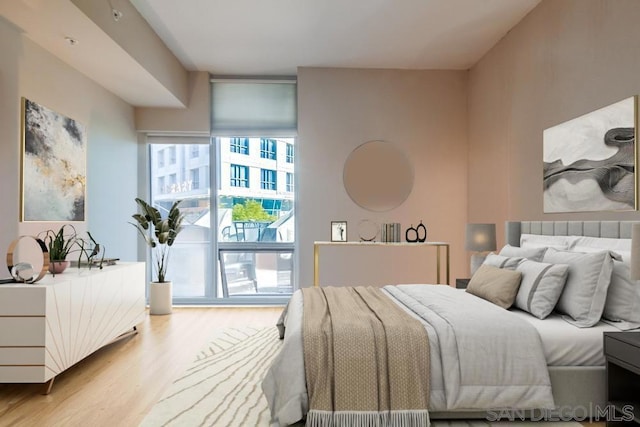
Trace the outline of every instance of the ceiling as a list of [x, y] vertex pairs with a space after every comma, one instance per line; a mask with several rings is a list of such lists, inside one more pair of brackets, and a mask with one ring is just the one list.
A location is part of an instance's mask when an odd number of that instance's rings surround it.
[[[185, 107], [184, 96], [167, 82], [168, 56], [174, 55], [186, 70], [208, 72], [219, 75], [295, 75], [298, 67], [338, 67], [416, 69], [469, 69], [541, 0], [179, 0], [0, 0], [0, 17], [10, 21], [29, 38], [130, 104], [136, 106], [163, 107]], [[185, 70], [171, 57], [182, 76], [187, 87]], [[111, 16], [114, 9], [126, 12], [120, 19]], [[80, 41], [72, 46], [64, 39], [70, 36]], [[155, 68], [149, 65], [150, 58], [155, 58]]]
[[[298, 66], [421, 69], [469, 69], [541, 0], [261, 0], [130, 0], [174, 54], [187, 69], [237, 75], [294, 75]], [[118, 0], [112, 0], [115, 7]]]

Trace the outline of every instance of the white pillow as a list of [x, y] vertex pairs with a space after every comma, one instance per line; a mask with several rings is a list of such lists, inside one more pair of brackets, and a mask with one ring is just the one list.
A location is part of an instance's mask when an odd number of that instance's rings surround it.
[[526, 258], [538, 262], [542, 261], [544, 254], [548, 247], [526, 247], [524, 248], [512, 246], [508, 244], [501, 249], [499, 254], [501, 256]]
[[585, 238], [576, 244], [573, 250], [579, 252], [595, 252], [603, 249], [614, 251], [613, 272], [608, 290], [602, 317], [609, 321], [621, 330], [635, 329], [640, 327], [640, 282], [630, 280], [630, 239]]
[[609, 321], [618, 328], [622, 330], [627, 330], [640, 328], [640, 281], [635, 281], [630, 279], [630, 265], [627, 258], [624, 258], [628, 261], [613, 261], [613, 270], [610, 287], [609, 287], [603, 314], [603, 318]]
[[610, 250], [618, 253], [631, 251], [631, 239], [625, 239], [603, 238], [579, 236], [576, 239], [572, 246], [572, 250], [578, 250], [575, 248], [584, 248], [582, 247], [597, 248], [603, 250]]
[[521, 284], [516, 297], [515, 306], [541, 319], [545, 318], [552, 312], [560, 297], [567, 280], [569, 266], [565, 264], [556, 264], [542, 263], [529, 260], [524, 260], [517, 266], [516, 271], [522, 273]]
[[484, 264], [499, 268], [502, 268], [511, 270], [515, 270], [517, 266], [523, 259], [519, 257], [509, 257], [493, 254], [495, 253], [490, 253], [485, 259], [483, 263]]
[[571, 247], [576, 239], [576, 236], [557, 236], [543, 235], [525, 234], [521, 234], [520, 241], [520, 247], [539, 247], [549, 247], [564, 250]]
[[569, 264], [569, 275], [564, 289], [556, 307], [559, 312], [569, 315], [569, 320], [565, 315], [564, 319], [578, 327], [591, 327], [599, 322], [603, 312], [608, 289], [611, 281], [613, 266], [613, 260], [608, 250], [592, 253], [584, 253], [556, 250], [550, 247], [545, 254], [544, 262], [555, 264]]

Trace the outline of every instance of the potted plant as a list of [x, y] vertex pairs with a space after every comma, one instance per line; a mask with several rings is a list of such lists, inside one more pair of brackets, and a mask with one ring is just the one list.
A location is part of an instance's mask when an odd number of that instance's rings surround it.
[[141, 212], [131, 216], [137, 221], [132, 224], [138, 231], [152, 251], [155, 280], [150, 283], [149, 296], [150, 314], [170, 314], [172, 310], [172, 283], [166, 279], [170, 249], [182, 228], [183, 215], [178, 206], [182, 200], [175, 201], [169, 211], [167, 217], [163, 218], [158, 210], [140, 198], [136, 198], [135, 200]]
[[[90, 240], [88, 241], [78, 236], [77, 232], [74, 226], [70, 224], [63, 224], [57, 232], [53, 230], [46, 230], [38, 236], [43, 239], [48, 249], [50, 260], [49, 270], [53, 275], [63, 273], [69, 266], [71, 261], [66, 258], [72, 253], [78, 253], [78, 267], [80, 267], [83, 257], [85, 258], [90, 269], [96, 257], [102, 252], [102, 256], [99, 261], [96, 261], [100, 269], [104, 259], [104, 251], [100, 244], [96, 242], [92, 235], [87, 231], [87, 234]], [[64, 232], [67, 226], [71, 231]]]
[[[73, 225], [67, 224], [63, 224], [57, 232], [50, 230], [45, 231], [43, 239], [45, 242], [48, 248], [50, 260], [49, 270], [53, 275], [62, 273], [71, 263], [66, 259], [72, 249], [77, 243], [77, 233]], [[65, 227], [69, 227], [72, 231], [65, 235]]]

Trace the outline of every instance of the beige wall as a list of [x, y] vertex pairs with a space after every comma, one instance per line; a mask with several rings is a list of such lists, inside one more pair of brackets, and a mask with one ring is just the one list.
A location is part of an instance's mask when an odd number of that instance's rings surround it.
[[594, 110], [640, 92], [640, 57], [637, 53], [640, 36], [640, 2], [633, 0], [544, 0], [469, 72], [469, 199], [468, 208], [469, 222], [497, 222], [499, 245], [503, 242], [503, 221], [508, 220], [539, 220], [638, 219], [640, 215], [634, 212], [605, 212], [574, 214], [544, 214], [542, 194], [542, 133], [544, 129]]
[[[359, 240], [358, 223], [365, 218], [379, 222], [400, 222], [404, 228], [423, 220], [428, 229], [428, 240], [451, 242], [452, 283], [456, 277], [467, 277], [468, 258], [463, 246], [467, 207], [467, 71], [421, 71], [299, 68], [298, 73], [298, 111], [299, 123], [297, 184], [299, 192], [296, 207], [300, 286], [309, 286], [313, 279], [313, 242], [330, 240], [330, 220], [348, 220], [348, 240]], [[368, 140], [385, 140], [397, 144], [410, 156], [415, 169], [415, 186], [406, 202], [390, 212], [378, 213], [366, 211], [352, 202], [344, 189], [342, 178], [343, 165], [351, 150]], [[325, 248], [321, 254], [321, 283], [433, 283], [435, 279], [435, 250], [402, 249], [387, 253], [356, 251], [344, 253]]]
[[86, 222], [76, 225], [80, 232], [89, 229], [99, 242], [103, 243], [109, 256], [130, 260], [137, 259], [136, 249], [137, 237], [132, 227], [126, 224], [135, 207], [133, 200], [137, 193], [137, 144], [132, 107], [32, 42], [10, 23], [0, 17], [0, 126], [0, 248], [2, 258], [9, 242], [21, 234], [34, 234], [46, 229], [59, 227], [60, 223], [19, 223], [20, 177], [20, 98], [25, 97], [78, 121], [86, 126], [88, 137]]
[[[75, 5], [133, 58], [185, 106], [188, 104], [188, 73], [182, 65], [133, 5], [129, 1], [107, 2], [91, 0], [71, 0]], [[110, 4], [124, 14], [116, 23], [109, 10]]]
[[209, 72], [189, 72], [189, 79], [187, 108], [145, 108], [139, 107], [135, 109], [135, 117], [136, 129], [141, 132], [160, 132], [193, 133], [210, 135], [210, 114], [211, 108], [210, 95], [211, 94]]

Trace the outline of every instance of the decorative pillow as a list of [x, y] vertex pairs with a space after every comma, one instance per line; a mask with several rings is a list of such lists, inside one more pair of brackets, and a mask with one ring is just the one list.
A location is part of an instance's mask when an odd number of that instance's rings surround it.
[[519, 257], [509, 257], [495, 254], [491, 253], [484, 259], [483, 265], [488, 265], [499, 268], [503, 268], [511, 270], [515, 270], [516, 266], [524, 259]]
[[510, 257], [518, 257], [530, 259], [531, 260], [541, 262], [548, 247], [518, 247], [507, 244], [500, 251], [499, 255]]
[[[615, 254], [619, 256], [619, 260], [614, 257], [613, 266], [613, 271], [610, 285], [608, 290], [603, 313], [603, 318], [622, 330], [626, 330], [635, 329], [640, 327], [640, 283], [630, 279], [630, 239], [619, 239], [587, 238], [594, 240], [593, 244], [599, 244], [611, 251], [615, 250]], [[576, 246], [574, 250], [584, 252], [593, 252], [598, 250], [592, 247], [586, 246]], [[579, 242], [580, 245], [584, 244], [588, 245], [590, 242]]]
[[490, 265], [482, 264], [471, 278], [467, 287], [466, 291], [506, 309], [512, 306], [519, 288], [521, 279], [521, 273], [519, 272], [506, 269], [501, 269]]
[[548, 247], [565, 250], [572, 246], [577, 236], [557, 236], [545, 235], [525, 234], [521, 234], [520, 241], [520, 247], [539, 247]]
[[591, 253], [585, 253], [561, 251], [550, 248], [545, 254], [543, 261], [548, 263], [569, 265], [569, 275], [564, 289], [557, 304], [556, 309], [560, 312], [568, 315], [570, 319], [565, 316], [563, 318], [578, 327], [590, 327], [599, 322], [603, 312], [608, 289], [611, 281], [613, 266], [613, 260], [608, 250]]
[[516, 297], [515, 306], [541, 319], [546, 318], [554, 309], [559, 299], [566, 282], [569, 270], [569, 266], [565, 264], [551, 264], [538, 262], [529, 260], [525, 260], [518, 265], [516, 271], [522, 272], [522, 277], [521, 284]]
[[602, 250], [608, 250], [619, 253], [624, 252], [631, 252], [631, 239], [625, 239], [605, 238], [581, 236], [577, 237], [571, 248], [573, 251], [583, 251], [577, 248], [596, 248]]

